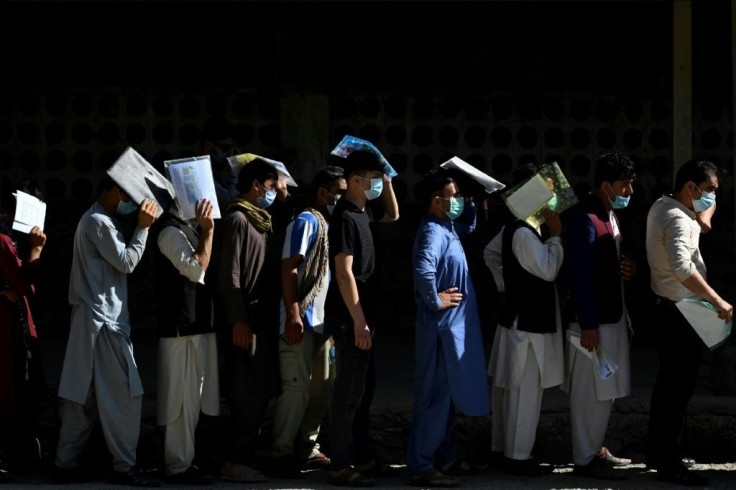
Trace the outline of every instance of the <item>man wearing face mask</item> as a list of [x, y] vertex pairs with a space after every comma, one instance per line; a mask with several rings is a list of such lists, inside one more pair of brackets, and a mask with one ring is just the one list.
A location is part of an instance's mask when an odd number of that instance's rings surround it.
[[[443, 168], [428, 173], [418, 187], [418, 199], [427, 206], [428, 213], [420, 222], [413, 248], [414, 292], [417, 309], [415, 342], [416, 346], [416, 361], [414, 391], [414, 411], [409, 440], [407, 460], [411, 485], [429, 487], [453, 487], [459, 485], [459, 480], [453, 476], [463, 471], [463, 463], [459, 460], [453, 438], [454, 416], [455, 407], [467, 416], [485, 416], [489, 411], [488, 387], [485, 372], [485, 357], [475, 293], [460, 237], [472, 232], [476, 223], [476, 205], [464, 199], [457, 184]], [[471, 471], [465, 462], [465, 472]]]
[[[630, 322], [624, 299], [623, 281], [630, 281], [636, 270], [636, 263], [630, 258], [624, 258], [621, 252], [622, 239], [616, 210], [625, 208], [633, 192], [632, 183], [635, 176], [634, 164], [625, 154], [615, 152], [602, 155], [597, 162], [594, 177], [595, 189], [572, 215], [568, 225], [566, 255], [569, 261], [571, 299], [576, 317], [570, 324], [568, 331], [566, 378], [563, 389], [570, 394], [570, 412], [573, 444], [574, 474], [599, 479], [623, 479], [622, 473], [614, 470], [614, 466], [632, 462], [614, 456], [603, 444], [614, 400], [630, 394], [629, 330]], [[606, 360], [617, 366], [616, 372], [601, 374]]]
[[[553, 466], [540, 464], [531, 454], [535, 441], [544, 390], [561, 384], [564, 372], [561, 311], [556, 281], [564, 256], [561, 237], [562, 225], [558, 214], [546, 209], [545, 223], [550, 235], [543, 241], [541, 227], [534, 228], [522, 220], [509, 216], [508, 223], [489, 243], [484, 251], [484, 258], [500, 291], [505, 292], [505, 301], [500, 312], [487, 373], [493, 378], [492, 397], [493, 409], [492, 451], [499, 459], [501, 471], [519, 476], [541, 476], [552, 472]], [[542, 167], [534, 162], [518, 167], [513, 176], [513, 184], [517, 185], [538, 173]], [[530, 301], [534, 301], [534, 307], [530, 308]]]
[[327, 166], [318, 171], [312, 181], [313, 206], [300, 212], [286, 229], [280, 266], [282, 299], [280, 307], [280, 332], [279, 353], [281, 372], [282, 393], [276, 402], [273, 426], [272, 458], [268, 466], [268, 473], [284, 478], [297, 478], [301, 476], [301, 466], [316, 467], [328, 464], [329, 460], [320, 450], [316, 441], [321, 423], [326, 413], [329, 399], [329, 335], [325, 332], [324, 307], [330, 278], [328, 230], [329, 222], [337, 202], [347, 188], [341, 167]]
[[699, 249], [699, 238], [702, 231], [698, 215], [710, 211], [715, 204], [715, 192], [719, 186], [718, 169], [711, 161], [691, 160], [680, 166], [675, 179], [675, 192], [661, 197], [650, 208], [647, 218], [646, 243], [647, 256], [651, 271], [651, 286], [658, 299], [659, 327], [656, 337], [659, 350], [659, 368], [651, 399], [647, 455], [647, 468], [657, 470], [657, 478], [669, 482], [692, 486], [704, 486], [709, 483], [707, 478], [688, 469], [695, 462], [682, 456], [678, 440], [688, 404], [694, 390], [703, 353], [704, 343], [676, 306], [676, 302], [686, 299], [705, 300], [718, 310], [718, 316], [727, 322], [732, 319], [733, 307], [719, 296], [707, 282], [706, 268]]
[[143, 388], [133, 355], [128, 307], [127, 275], [133, 271], [143, 256], [149, 229], [156, 218], [157, 202], [145, 198], [140, 205], [136, 227], [127, 244], [121, 231], [122, 224], [115, 215], [133, 213], [139, 208], [110, 177], [106, 177], [99, 200], [82, 216], [76, 229], [68, 297], [72, 308], [69, 337], [59, 384], [59, 395], [64, 401], [61, 430], [57, 447], [54, 478], [59, 483], [81, 482], [85, 477], [78, 465], [80, 456], [98, 418], [113, 460], [113, 481], [119, 484], [147, 487], [160, 485], [159, 481], [151, 479], [135, 466], [140, 423]]
[[265, 481], [263, 474], [253, 468], [256, 445], [269, 401], [281, 393], [278, 358], [278, 332], [270, 327], [269, 289], [264, 286], [265, 275], [278, 273], [264, 267], [267, 240], [272, 228], [271, 217], [267, 210], [276, 197], [275, 185], [279, 177], [276, 168], [259, 156], [243, 167], [238, 176], [238, 195], [231, 200], [221, 221], [222, 245], [218, 275], [220, 292], [222, 296], [227, 324], [231, 325], [230, 352], [227, 358], [228, 399], [232, 423], [229, 454], [221, 468], [219, 478], [226, 481], [247, 482]]
[[[376, 481], [363, 473], [379, 472], [382, 466], [372, 454], [369, 432], [369, 409], [375, 381], [371, 368], [374, 306], [367, 282], [374, 272], [375, 256], [371, 227], [373, 216], [367, 204], [369, 200], [380, 198], [385, 211], [382, 222], [396, 221], [400, 215], [390, 178], [385, 174], [380, 158], [371, 151], [357, 150], [340, 161], [344, 169], [347, 189], [335, 207], [329, 230], [330, 266], [334, 276], [330, 283], [326, 305], [326, 315], [330, 321], [330, 333], [334, 337], [336, 353], [336, 373], [330, 411], [330, 452], [331, 464], [327, 480], [337, 485], [360, 486], [374, 485]], [[360, 424], [354, 424], [356, 417], [360, 417]], [[354, 460], [355, 468], [350, 467]]]

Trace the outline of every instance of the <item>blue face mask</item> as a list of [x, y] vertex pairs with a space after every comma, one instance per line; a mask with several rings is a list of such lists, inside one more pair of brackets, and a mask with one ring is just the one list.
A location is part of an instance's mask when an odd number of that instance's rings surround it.
[[326, 207], [329, 214], [330, 215], [332, 215], [334, 211], [335, 207], [341, 196], [339, 195], [334, 195], [334, 196], [328, 192], [327, 194], [334, 199], [332, 204], [327, 204], [326, 202]]
[[461, 197], [453, 197], [449, 198], [441, 198], [444, 200], [450, 200], [450, 209], [447, 211], [443, 210], [450, 220], [454, 220], [458, 218], [463, 212], [464, 208], [464, 199]]
[[267, 190], [265, 197], [257, 197], [257, 206], [263, 209], [265, 209], [272, 205], [275, 199], [277, 194], [275, 190]]
[[132, 213], [136, 211], [138, 207], [133, 201], [126, 201], [120, 200], [117, 207], [116, 212], [122, 215], [127, 215]]
[[630, 200], [630, 196], [616, 196], [613, 200], [609, 198], [609, 202], [610, 202], [613, 209], [621, 209], [626, 208]]
[[[716, 197], [715, 193], [706, 192], [702, 191], [698, 188], [701, 193], [701, 199], [692, 199], [693, 206], [694, 212], [698, 213], [702, 212], [708, 209], [714, 205], [716, 201]], [[691, 195], [692, 198], [692, 192]]]
[[[370, 179], [371, 186], [370, 189], [364, 190], [367, 199], [371, 200], [375, 199], [381, 195], [383, 188], [383, 179], [380, 177]], [[361, 177], [359, 177], [363, 180], [370, 180]]]

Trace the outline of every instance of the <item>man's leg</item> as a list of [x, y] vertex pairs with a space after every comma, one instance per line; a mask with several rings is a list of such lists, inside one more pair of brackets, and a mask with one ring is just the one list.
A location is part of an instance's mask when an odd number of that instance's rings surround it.
[[321, 334], [313, 333], [315, 340], [312, 347], [312, 362], [309, 401], [303, 417], [297, 441], [297, 447], [298, 456], [302, 459], [307, 459], [319, 453], [319, 445], [316, 441], [319, 434], [320, 426], [323, 421], [328, 409], [330, 393], [329, 372], [329, 356], [330, 344], [327, 336]]
[[61, 427], [56, 454], [55, 467], [62, 469], [70, 469], [77, 468], [80, 456], [91, 435], [97, 420], [97, 407], [93, 388], [91, 387], [84, 405], [68, 400], [64, 400], [61, 416]]
[[357, 465], [364, 465], [371, 462], [374, 456], [372, 450], [372, 440], [370, 434], [370, 408], [372, 404], [376, 381], [375, 374], [375, 354], [373, 346], [371, 349], [365, 376], [363, 395], [355, 412], [352, 427], [353, 446], [352, 451], [354, 463]]
[[129, 366], [125, 350], [130, 348], [126, 337], [103, 326], [98, 335], [94, 352], [94, 371], [93, 380], [99, 416], [103, 434], [113, 459], [113, 469], [117, 472], [126, 472], [136, 465], [136, 452], [140, 429], [142, 401], [142, 396], [131, 396], [129, 370], [136, 370], [136, 366]]
[[663, 301], [659, 308], [663, 322], [660, 326], [657, 337], [659, 345], [659, 354], [660, 364], [652, 395], [649, 422], [648, 449], [647, 464], [653, 467], [663, 466], [678, 467], [682, 457], [680, 453], [678, 440], [688, 404], [695, 387], [699, 367], [703, 354], [703, 343], [672, 302]]
[[330, 454], [332, 462], [331, 467], [332, 471], [340, 471], [350, 466], [351, 454], [351, 445], [353, 422], [357, 408], [363, 395], [369, 363], [372, 354], [371, 350], [362, 350], [355, 346], [352, 326], [344, 326], [334, 333], [336, 352], [336, 375], [331, 403], [330, 416]]
[[576, 349], [572, 363], [570, 385], [570, 413], [572, 433], [573, 459], [575, 465], [584, 466], [591, 462], [602, 446], [608, 426], [613, 400], [598, 401], [596, 391], [594, 368], [590, 359]]

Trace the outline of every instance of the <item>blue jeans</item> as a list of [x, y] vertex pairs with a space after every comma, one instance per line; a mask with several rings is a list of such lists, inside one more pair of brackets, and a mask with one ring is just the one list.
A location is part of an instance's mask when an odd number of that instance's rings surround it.
[[[349, 467], [351, 462], [351, 453], [364, 454], [369, 452], [370, 447], [351, 447], [353, 442], [353, 422], [358, 408], [361, 404], [366, 387], [366, 381], [372, 355], [372, 349], [362, 350], [355, 346], [354, 332], [352, 326], [343, 325], [333, 331], [333, 337], [335, 341], [336, 363], [336, 372], [331, 403], [329, 434], [330, 438], [330, 447], [331, 469], [338, 471]], [[370, 444], [370, 439], [362, 437], [356, 438], [355, 443], [364, 446]], [[359, 464], [368, 461], [355, 461]], [[365, 426], [367, 431], [367, 424], [360, 424]]]

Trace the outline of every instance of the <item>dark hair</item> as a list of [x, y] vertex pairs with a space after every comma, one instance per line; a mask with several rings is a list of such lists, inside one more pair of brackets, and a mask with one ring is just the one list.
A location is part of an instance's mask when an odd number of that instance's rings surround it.
[[680, 191], [687, 182], [691, 181], [698, 185], [703, 182], [708, 180], [712, 175], [719, 176], [719, 169], [715, 164], [707, 160], [691, 159], [685, 163], [678, 169], [675, 180], [675, 191]]
[[240, 193], [244, 193], [248, 192], [254, 180], [256, 180], [262, 184], [263, 184], [270, 179], [278, 180], [278, 173], [275, 167], [261, 157], [256, 157], [256, 158], [244, 165], [238, 176], [237, 189]]
[[600, 156], [596, 164], [594, 176], [594, 185], [597, 190], [603, 182], [607, 182], [612, 183], [618, 180], [625, 179], [634, 179], [636, 175], [634, 162], [627, 156], [620, 152], [610, 152]]
[[227, 119], [220, 117], [214, 117], [206, 120], [203, 124], [200, 131], [200, 140], [202, 145], [208, 141], [214, 144], [234, 136], [234, 129], [232, 124]]
[[432, 170], [425, 175], [415, 188], [415, 194], [419, 202], [427, 206], [428, 206], [433, 196], [443, 191], [446, 185], [454, 183], [455, 180], [446, 169], [438, 168]]
[[344, 160], [343, 164], [341, 165], [344, 170], [345, 179], [347, 179], [356, 174], [363, 176], [366, 172], [375, 171], [383, 171], [383, 166], [379, 157], [374, 152], [367, 150], [356, 150], [349, 154]]
[[512, 185], [514, 186], [519, 184], [523, 182], [527, 179], [539, 172], [543, 167], [542, 165], [536, 162], [529, 162], [518, 166], [514, 171], [512, 175]]
[[344, 178], [344, 172], [342, 168], [337, 166], [329, 165], [320, 169], [313, 178], [311, 184], [311, 195], [313, 199], [316, 198], [319, 188], [327, 188], [340, 179]]
[[12, 187], [3, 193], [2, 200], [2, 205], [3, 211], [15, 215], [17, 200], [12, 194], [20, 191], [30, 195], [42, 201], [45, 199], [41, 190], [40, 184], [34, 177], [27, 177], [18, 181], [14, 187]]

